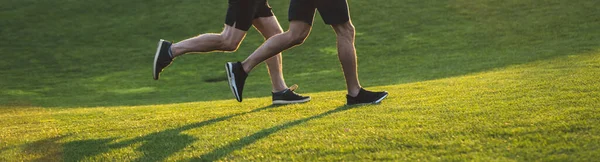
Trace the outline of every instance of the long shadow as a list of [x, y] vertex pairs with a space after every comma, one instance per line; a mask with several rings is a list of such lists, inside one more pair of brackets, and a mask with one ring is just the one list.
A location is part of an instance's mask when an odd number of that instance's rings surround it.
[[143, 156], [136, 159], [133, 161], [160, 161], [181, 150], [199, 139], [180, 133], [184, 131], [202, 127], [213, 124], [230, 119], [234, 117], [241, 116], [252, 113], [255, 113], [277, 107], [276, 105], [271, 105], [249, 111], [230, 115], [190, 124], [175, 128], [153, 133], [140, 137], [115, 143], [110, 143], [117, 138], [94, 139], [88, 140], [75, 141], [64, 144], [64, 154], [66, 158], [65, 161], [80, 161], [87, 157], [89, 157], [110, 151], [111, 150], [127, 147], [137, 143], [143, 143], [137, 150], [142, 152]]
[[262, 130], [251, 135], [242, 138], [236, 141], [232, 142], [227, 145], [217, 148], [212, 151], [208, 153], [204, 154], [197, 158], [191, 159], [191, 161], [214, 161], [219, 159], [229, 154], [234, 151], [242, 149], [244, 147], [254, 143], [259, 140], [264, 138], [270, 135], [278, 132], [298, 125], [312, 120], [322, 118], [327, 116], [354, 108], [359, 106], [342, 106], [335, 109], [313, 116], [293, 121]]
[[39, 162], [48, 161], [56, 161], [61, 160], [62, 155], [60, 142], [57, 142], [71, 135], [61, 135], [63, 136], [59, 136], [45, 139], [34, 142], [30, 144], [25, 145], [23, 148], [23, 153], [25, 154], [38, 155], [42, 155], [31, 161], [41, 161]]

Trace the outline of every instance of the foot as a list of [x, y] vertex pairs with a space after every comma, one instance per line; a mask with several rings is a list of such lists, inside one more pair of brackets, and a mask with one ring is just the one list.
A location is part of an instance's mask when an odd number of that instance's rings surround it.
[[285, 90], [278, 92], [276, 92], [272, 93], [272, 100], [273, 104], [277, 105], [278, 104], [285, 104], [302, 103], [307, 102], [311, 100], [310, 96], [302, 96], [294, 92], [297, 88], [298, 87], [297, 85], [293, 85], [293, 86]]
[[247, 74], [243, 69], [242, 64], [239, 62], [234, 63], [232, 62], [228, 62], [225, 67], [227, 72], [228, 80], [231, 90], [236, 98], [238, 102], [242, 102], [242, 94], [245, 82], [246, 79], [248, 75]]
[[347, 105], [364, 104], [375, 104], [379, 103], [388, 96], [388, 95], [387, 91], [381, 92], [373, 92], [365, 90], [362, 87], [356, 97], [351, 97], [353, 96], [346, 95], [347, 101]]
[[170, 48], [172, 44], [172, 43], [169, 42], [161, 39], [158, 43], [158, 45], [154, 60], [153, 71], [153, 76], [154, 80], [158, 80], [159, 79], [159, 75], [163, 70], [163, 69], [167, 67], [172, 63], [173, 59], [170, 53]]

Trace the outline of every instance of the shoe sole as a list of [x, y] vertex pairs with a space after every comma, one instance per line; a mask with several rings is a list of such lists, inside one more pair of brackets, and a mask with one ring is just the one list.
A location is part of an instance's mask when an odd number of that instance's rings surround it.
[[388, 94], [387, 92], [384, 96], [377, 100], [372, 103], [374, 104], [378, 104], [379, 103], [388, 96]]
[[162, 38], [158, 43], [157, 51], [156, 51], [154, 60], [153, 69], [153, 76], [154, 80], [158, 80], [159, 78], [159, 73], [161, 72], [157, 72], [157, 63], [162, 45], [164, 41]]
[[383, 100], [389, 95], [387, 92], [386, 94], [377, 100], [369, 103], [364, 103], [350, 104], [346, 104], [347, 106], [360, 105], [374, 104], [378, 104]]
[[290, 101], [286, 100], [274, 100], [273, 103], [275, 105], [292, 104], [299, 103], [303, 103], [307, 102], [311, 100], [311, 98], [305, 98], [307, 99], [299, 100], [294, 100]]
[[227, 74], [230, 87], [231, 90], [233, 94], [238, 102], [241, 102], [241, 98], [239, 96], [237, 89], [238, 89], [236, 85], [237, 85], [235, 81], [235, 76], [232, 70], [233, 66], [232, 63], [227, 63], [225, 66], [228, 74]]

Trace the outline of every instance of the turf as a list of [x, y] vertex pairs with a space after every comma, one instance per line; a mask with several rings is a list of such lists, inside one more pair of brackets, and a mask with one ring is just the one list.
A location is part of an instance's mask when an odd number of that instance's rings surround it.
[[[228, 61], [242, 60], [264, 41], [255, 30], [251, 30], [239, 50], [234, 53], [213, 53], [190, 55], [179, 58], [155, 81], [151, 79], [151, 64], [157, 40], [161, 38], [177, 41], [205, 32], [221, 32], [226, 6], [225, 2], [209, 1], [61, 1], [3, 0], [0, 9], [1, 43], [0, 79], [0, 161], [201, 161], [205, 160], [264, 161], [353, 161], [357, 160], [444, 161], [593, 161], [599, 160], [600, 133], [600, 81], [600, 19], [599, 2], [593, 0], [571, 1], [548, 1], [520, 0], [496, 1], [486, 0], [418, 1], [350, 0], [351, 15], [357, 30], [356, 41], [361, 82], [368, 89], [389, 91], [391, 96], [380, 105], [344, 107], [345, 88], [335, 49], [335, 34], [317, 17], [312, 33], [303, 45], [284, 52], [284, 72], [288, 84], [299, 84], [301, 93], [312, 96], [314, 100], [304, 105], [270, 106], [270, 83], [264, 66], [256, 69], [248, 79], [243, 103], [236, 103], [227, 86], [223, 65]], [[283, 26], [287, 28], [287, 1], [271, 1], [271, 5]]]

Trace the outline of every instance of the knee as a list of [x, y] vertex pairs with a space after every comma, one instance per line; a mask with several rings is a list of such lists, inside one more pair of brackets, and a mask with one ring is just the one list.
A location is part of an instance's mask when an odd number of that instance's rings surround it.
[[291, 39], [291, 44], [294, 45], [298, 45], [303, 44], [306, 38], [308, 37], [309, 31], [290, 31]]
[[305, 39], [305, 37], [294, 37], [291, 39], [291, 43], [294, 47], [296, 45], [300, 45], [304, 43]]
[[241, 40], [224, 39], [221, 43], [221, 49], [224, 51], [235, 52], [238, 48], [241, 42]]
[[246, 33], [245, 31], [234, 28], [226, 25], [223, 31], [219, 36], [220, 39], [218, 39], [220, 46], [220, 50], [233, 52], [237, 50], [240, 44], [244, 38]]
[[275, 29], [271, 31], [267, 31], [263, 33], [262, 33], [265, 40], [266, 40], [278, 34], [284, 33], [282, 32], [284, 31], [280, 28], [276, 28], [278, 29]]
[[338, 37], [341, 37], [353, 39], [355, 35], [355, 28], [352, 23], [348, 22], [349, 23], [346, 23], [334, 26], [334, 28]]

